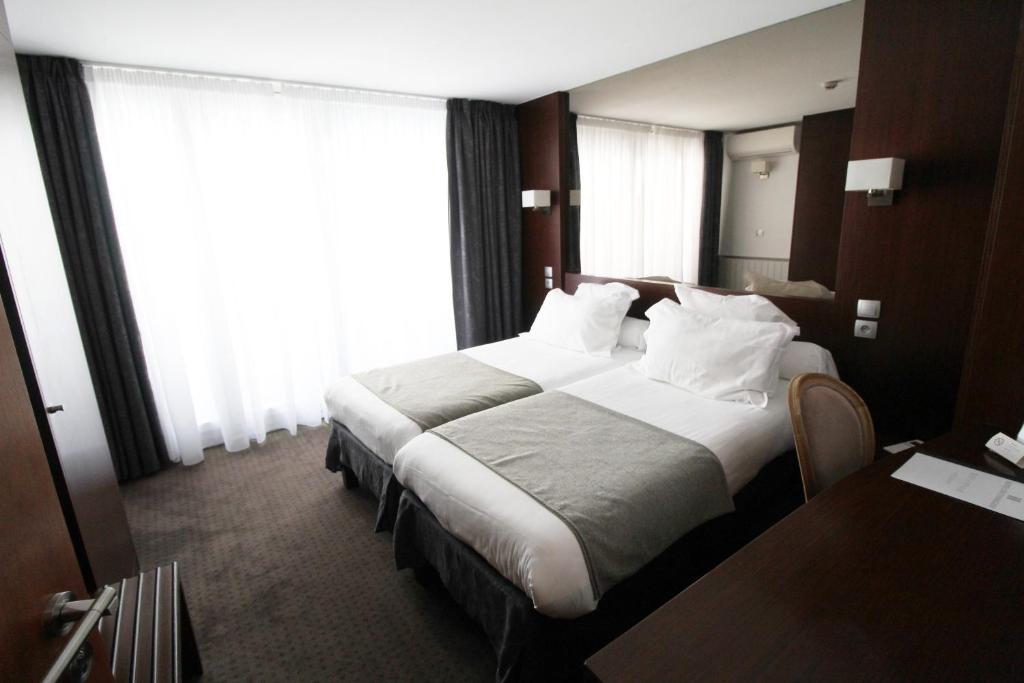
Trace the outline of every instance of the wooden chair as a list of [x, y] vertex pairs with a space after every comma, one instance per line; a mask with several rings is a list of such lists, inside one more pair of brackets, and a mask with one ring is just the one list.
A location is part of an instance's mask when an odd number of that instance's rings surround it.
[[848, 385], [828, 375], [808, 372], [791, 379], [788, 395], [790, 414], [806, 501], [844, 477], [873, 462], [875, 454], [875, 434], [870, 412], [861, 397]]

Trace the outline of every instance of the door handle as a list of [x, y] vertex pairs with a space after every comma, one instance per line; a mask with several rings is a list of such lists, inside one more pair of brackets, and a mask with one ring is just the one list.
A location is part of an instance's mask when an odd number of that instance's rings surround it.
[[112, 586], [105, 586], [94, 600], [72, 601], [70, 593], [59, 593], [52, 597], [44, 619], [48, 632], [58, 634], [66, 632], [71, 622], [78, 620], [78, 626], [54, 663], [44, 678], [42, 683], [57, 683], [71, 664], [75, 662], [77, 670], [77, 680], [85, 680], [88, 676], [91, 665], [91, 650], [86, 642], [89, 635], [109, 609], [117, 597], [118, 591]]
[[45, 410], [47, 414], [55, 414], [64, 410], [63, 404], [55, 404], [57, 405], [46, 406]]
[[[55, 637], [63, 635], [70, 631], [72, 624], [88, 614], [93, 608], [96, 601], [91, 599], [75, 600], [73, 592], [65, 591], [51, 596], [44, 614], [44, 625], [48, 634]], [[116, 596], [112, 604], [108, 604], [102, 611], [101, 616], [109, 616], [116, 603]]]

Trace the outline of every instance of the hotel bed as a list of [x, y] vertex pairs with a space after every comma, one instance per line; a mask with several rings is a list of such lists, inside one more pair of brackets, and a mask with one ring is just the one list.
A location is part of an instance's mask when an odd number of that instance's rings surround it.
[[[799, 343], [801, 360], [809, 349], [818, 355], [809, 368], [782, 372], [777, 356], [772, 384], [761, 384], [763, 400], [729, 401], [704, 397], [650, 377], [650, 368], [623, 367], [450, 423], [412, 439], [396, 454], [394, 472], [404, 489], [397, 504], [394, 541], [397, 565], [437, 574], [451, 595], [487, 632], [498, 656], [498, 681], [549, 675], [554, 654], [573, 658], [572, 646], [600, 645], [648, 612], [794, 507], [799, 502], [799, 481], [792, 454], [792, 437], [786, 398], [788, 379], [801, 371], [836, 372], [830, 354], [821, 347]], [[563, 428], [577, 413], [581, 424]]]
[[[557, 618], [575, 618], [594, 610], [597, 605], [580, 544], [563, 521], [521, 489], [437, 434], [428, 432], [414, 439], [400, 451], [393, 468], [399, 481], [427, 507], [443, 527], [482, 556], [496, 570], [526, 594], [540, 613]], [[560, 391], [687, 438], [707, 447], [721, 462], [729, 495], [735, 495], [770, 461], [792, 449], [793, 443], [786, 400], [787, 380], [781, 380], [766, 408], [706, 399], [648, 379], [628, 366], [565, 386]]]
[[[630, 288], [611, 289], [606, 291], [619, 295], [613, 311], [601, 310], [612, 315], [602, 348], [570, 349], [546, 343], [543, 330], [535, 327], [529, 334], [407, 364], [339, 378], [325, 394], [332, 425], [326, 456], [326, 468], [342, 473], [347, 489], [361, 484], [380, 500], [376, 530], [389, 529], [400, 490], [392, 476], [392, 465], [396, 452], [420, 433], [450, 420], [548, 390], [636, 361], [643, 353], [619, 339], [625, 313], [636, 293]], [[581, 304], [573, 298], [554, 290], [570, 304]], [[606, 287], [593, 290], [605, 293]]]
[[[425, 423], [418, 424], [351, 376], [346, 376], [335, 382], [327, 392], [326, 399], [332, 423], [332, 433], [329, 441], [326, 462], [327, 469], [344, 474], [347, 488], [359, 481], [382, 501], [377, 529], [386, 529], [390, 523], [384, 493], [391, 483], [391, 468], [396, 454], [404, 445], [424, 431]], [[490, 367], [527, 380], [537, 386], [536, 392], [550, 390], [637, 360], [642, 353], [635, 349], [616, 347], [606, 359], [552, 346], [525, 336], [463, 350], [459, 353]], [[503, 394], [497, 393], [477, 397], [480, 410], [502, 403]]]

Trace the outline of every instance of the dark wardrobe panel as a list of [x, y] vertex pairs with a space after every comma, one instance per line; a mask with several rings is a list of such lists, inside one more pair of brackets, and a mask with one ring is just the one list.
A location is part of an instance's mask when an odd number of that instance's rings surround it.
[[966, 358], [958, 406], [958, 424], [962, 426], [990, 425], [1015, 436], [1024, 421], [1024, 278], [1020, 272], [1024, 260], [1024, 156], [1024, 38], [1019, 40], [992, 213], [989, 225], [970, 341]]

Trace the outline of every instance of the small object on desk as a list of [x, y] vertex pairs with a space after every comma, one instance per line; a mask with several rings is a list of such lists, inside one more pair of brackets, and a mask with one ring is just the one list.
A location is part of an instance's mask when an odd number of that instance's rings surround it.
[[986, 443], [986, 447], [990, 450], [1000, 455], [1004, 458], [1018, 467], [1024, 467], [1024, 444], [1009, 436], [1000, 432], [995, 435]]
[[968, 467], [917, 452], [891, 476], [897, 479], [1024, 521], [1024, 484]]
[[906, 441], [886, 446], [882, 449], [889, 453], [893, 454], [908, 450], [917, 446], [921, 445], [924, 441], [917, 439]]

